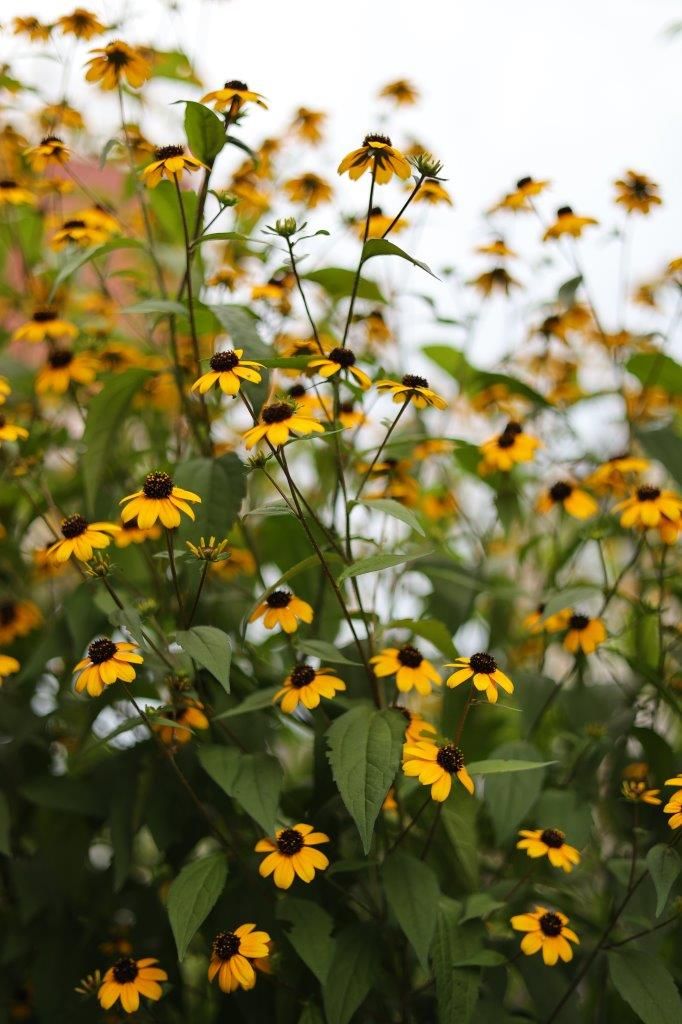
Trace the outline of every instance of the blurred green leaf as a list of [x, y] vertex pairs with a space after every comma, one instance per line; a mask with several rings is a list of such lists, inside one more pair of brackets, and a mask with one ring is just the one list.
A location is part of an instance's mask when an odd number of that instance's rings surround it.
[[333, 962], [334, 942], [332, 935], [334, 922], [330, 915], [321, 907], [309, 900], [295, 899], [288, 896], [277, 904], [276, 913], [279, 920], [289, 923], [291, 927], [285, 931], [287, 938], [300, 957], [322, 985], [326, 982], [329, 970]]
[[682, 439], [678, 433], [670, 427], [665, 427], [653, 430], [635, 430], [635, 436], [650, 457], [660, 462], [667, 470], [679, 485], [682, 485]]
[[230, 693], [230, 669], [232, 649], [228, 635], [214, 626], [194, 626], [189, 631], [177, 631], [176, 636], [176, 641], [193, 660], [198, 665], [210, 672], [213, 677], [218, 680], [226, 692]]
[[657, 901], [655, 914], [658, 918], [665, 907], [671, 890], [682, 868], [682, 862], [676, 850], [666, 844], [657, 844], [649, 850], [646, 856], [646, 864], [655, 886]]
[[333, 967], [330, 971], [323, 991], [325, 1012], [328, 1024], [349, 1024], [354, 1014], [369, 992], [375, 979], [377, 959], [377, 944], [369, 929], [364, 925], [356, 925], [345, 928], [337, 937], [334, 952]]
[[[410, 855], [397, 851], [389, 855], [382, 866], [382, 878], [388, 904], [395, 915], [402, 930], [412, 945], [423, 968], [428, 969], [428, 958], [435, 927], [440, 891], [436, 876], [431, 868], [420, 860]], [[434, 807], [434, 813], [438, 813], [438, 809]]]
[[[303, 275], [304, 280], [314, 282], [324, 289], [334, 300], [350, 297], [352, 293], [355, 279], [355, 271], [343, 268], [334, 267], [325, 268]], [[356, 296], [361, 299], [366, 299], [373, 302], [382, 303], [386, 301], [379, 288], [375, 282], [360, 278]]]
[[627, 371], [637, 377], [644, 387], [658, 386], [664, 389], [669, 395], [682, 395], [682, 366], [675, 360], [662, 352], [642, 352], [631, 356], [626, 364]]
[[457, 901], [443, 897], [440, 902], [437, 914], [432, 956], [436, 987], [438, 1014], [438, 1024], [470, 1024], [478, 999], [480, 980], [480, 971], [472, 967], [454, 967], [457, 963], [480, 954], [477, 932], [459, 924], [461, 906]]
[[364, 499], [351, 504], [361, 505], [370, 510], [376, 510], [384, 513], [403, 522], [422, 536], [425, 536], [425, 532], [417, 517], [414, 512], [398, 502], [392, 499]]
[[0, 853], [11, 857], [10, 833], [11, 823], [10, 809], [8, 801], [4, 793], [0, 792]]
[[618, 992], [645, 1024], [678, 1024], [682, 1019], [682, 1001], [672, 976], [659, 958], [639, 950], [627, 949], [609, 950], [608, 961], [611, 980]]
[[217, 784], [231, 797], [269, 834], [274, 833], [282, 781], [282, 769], [276, 759], [264, 753], [246, 754], [232, 748], [213, 746], [202, 746], [198, 754], [200, 763]]
[[246, 490], [246, 477], [243, 465], [235, 454], [230, 452], [217, 458], [201, 458], [189, 460], [180, 464], [174, 476], [177, 485], [195, 492], [201, 497], [202, 503], [193, 506], [196, 518], [194, 522], [186, 518], [179, 530], [181, 538], [191, 537], [195, 543], [202, 536], [208, 539], [213, 536], [218, 540], [226, 538], [238, 515]]
[[365, 557], [357, 560], [343, 570], [336, 581], [340, 583], [347, 579], [361, 575], [376, 572], [412, 561], [430, 554], [432, 551], [422, 551], [409, 554], [398, 554], [382, 553]]
[[167, 909], [177, 949], [179, 959], [183, 960], [191, 940], [217, 902], [224, 888], [229, 867], [223, 854], [217, 854], [192, 862], [185, 866], [172, 883], [168, 892]]
[[[495, 833], [497, 842], [501, 844], [507, 841], [513, 836], [518, 825], [527, 815], [541, 793], [545, 774], [543, 770], [525, 772], [519, 777], [516, 771], [509, 771], [504, 774], [494, 775], [487, 779], [485, 787], [485, 800]], [[521, 740], [503, 744], [492, 751], [492, 764], [497, 759], [508, 764], [507, 758], [518, 759], [524, 758], [526, 763], [540, 762], [543, 756], [531, 745]]]

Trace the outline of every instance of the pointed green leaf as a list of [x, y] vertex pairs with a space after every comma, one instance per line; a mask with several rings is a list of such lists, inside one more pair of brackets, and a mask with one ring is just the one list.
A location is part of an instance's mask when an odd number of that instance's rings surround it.
[[399, 257], [413, 264], [438, 280], [437, 276], [430, 269], [427, 264], [417, 260], [392, 242], [386, 239], [370, 239], [364, 243], [362, 254], [362, 261], [363, 263], [374, 257], [394, 255]]
[[657, 898], [656, 917], [660, 916], [665, 906], [672, 887], [678, 876], [682, 867], [682, 862], [676, 850], [666, 844], [659, 844], [650, 849], [646, 857], [646, 863], [654, 883]]
[[333, 959], [334, 949], [334, 941], [332, 937], [334, 922], [330, 915], [321, 907], [309, 900], [295, 899], [288, 896], [277, 904], [276, 913], [279, 920], [289, 923], [291, 927], [286, 930], [287, 938], [305, 964], [315, 975], [320, 983], [324, 985]]
[[178, 953], [178, 959], [183, 960], [191, 940], [214, 906], [222, 892], [226, 881], [228, 868], [226, 860], [221, 853], [189, 863], [183, 868], [171, 885], [168, 892], [167, 909]]
[[659, 958], [640, 950], [628, 949], [619, 949], [608, 952], [609, 971], [613, 985], [621, 996], [645, 1024], [678, 1024], [682, 1019], [682, 1001], [672, 976]]
[[392, 499], [364, 499], [355, 503], [371, 510], [376, 510], [399, 520], [407, 525], [421, 535], [425, 537], [425, 532], [415, 513], [410, 509]]
[[245, 754], [233, 748], [214, 746], [202, 746], [198, 754], [200, 763], [217, 784], [231, 797], [269, 834], [274, 833], [282, 781], [282, 770], [278, 761], [265, 753]]
[[212, 674], [221, 684], [228, 694], [230, 690], [230, 682], [231, 646], [229, 637], [223, 631], [211, 626], [196, 626], [187, 631], [178, 631], [176, 635], [176, 641], [191, 658], [197, 664]]
[[225, 124], [219, 116], [207, 107], [199, 103], [186, 100], [184, 126], [190, 150], [197, 159], [209, 167], [213, 165], [216, 158], [226, 143]]
[[383, 885], [389, 905], [396, 917], [401, 928], [413, 947], [423, 968], [428, 969], [428, 957], [435, 928], [440, 891], [436, 876], [430, 867], [415, 857], [398, 851], [387, 857], [382, 869]]

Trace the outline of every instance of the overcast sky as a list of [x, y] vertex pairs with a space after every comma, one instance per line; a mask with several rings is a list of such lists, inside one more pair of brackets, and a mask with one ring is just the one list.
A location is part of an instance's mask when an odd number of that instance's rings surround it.
[[[485, 268], [471, 253], [474, 246], [492, 235], [480, 214], [525, 174], [552, 179], [554, 186], [548, 209], [567, 203], [613, 228], [623, 221], [612, 205], [612, 180], [631, 166], [660, 182], [665, 205], [651, 217], [637, 220], [632, 259], [633, 274], [653, 274], [680, 251], [682, 216], [679, 68], [682, 56], [682, 34], [672, 37], [668, 29], [682, 18], [682, 4], [677, 0], [452, 0], [422, 4], [409, 0], [345, 0], [339, 4], [308, 0], [185, 0], [174, 14], [156, 0], [82, 2], [111, 23], [125, 9], [130, 27], [124, 38], [168, 48], [183, 44], [212, 88], [237, 77], [268, 97], [270, 111], [254, 113], [243, 131], [253, 141], [282, 127], [298, 104], [327, 109], [332, 115], [328, 143], [315, 160], [331, 175], [341, 156], [357, 145], [366, 131], [382, 126], [377, 89], [392, 78], [407, 76], [423, 91], [420, 105], [392, 116], [390, 128], [398, 139], [415, 134], [444, 161], [456, 208], [432, 216], [415, 241], [418, 255], [433, 266], [460, 265], [465, 277]], [[617, 263], [617, 246], [601, 237], [585, 243], [585, 261], [609, 317]], [[53, 19], [76, 5], [59, 0], [5, 0], [1, 11], [5, 25], [15, 13]], [[2, 60], [15, 53], [24, 68], [43, 77], [54, 72], [29, 57], [32, 47], [4, 37]], [[537, 226], [519, 225], [518, 219], [509, 224], [512, 245], [531, 244], [538, 259]], [[365, 187], [341, 183], [346, 210], [359, 210], [365, 202]], [[71, 97], [78, 102], [93, 94], [83, 86], [81, 67], [71, 68]], [[400, 192], [389, 185], [380, 197], [390, 209], [400, 200]], [[487, 338], [486, 351], [492, 357], [505, 347], [498, 339]], [[169, 124], [180, 123], [180, 107], [169, 108]]]

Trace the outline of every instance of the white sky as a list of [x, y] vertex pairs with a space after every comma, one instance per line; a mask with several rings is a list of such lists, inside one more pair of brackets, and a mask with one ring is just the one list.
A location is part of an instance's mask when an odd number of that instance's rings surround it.
[[[393, 78], [408, 77], [422, 89], [422, 103], [391, 116], [389, 127], [397, 141], [409, 134], [419, 137], [444, 161], [455, 210], [435, 209], [416, 239], [398, 241], [432, 266], [457, 265], [465, 278], [487, 267], [471, 249], [497, 232], [483, 221], [480, 214], [525, 174], [552, 179], [554, 186], [547, 210], [566, 203], [614, 228], [623, 220], [612, 204], [612, 180], [630, 166], [660, 182], [665, 205], [651, 217], [637, 220], [632, 256], [633, 275], [653, 274], [681, 250], [682, 212], [679, 81], [682, 34], [670, 39], [665, 30], [682, 19], [680, 0], [436, 0], [427, 5], [408, 0], [354, 0], [325, 4], [323, 0], [186, 0], [174, 14], [157, 0], [90, 2], [78, 0], [111, 23], [125, 7], [131, 28], [124, 38], [173, 49], [181, 40], [211, 88], [236, 77], [268, 97], [270, 111], [253, 113], [243, 131], [250, 142], [277, 131], [300, 103], [332, 113], [328, 143], [313, 162], [306, 158], [298, 169], [322, 169], [331, 177], [340, 157], [357, 145], [366, 131], [382, 127], [377, 88]], [[619, 247], [595, 234], [584, 246], [584, 260], [607, 322], [614, 310]], [[60, 0], [2, 0], [3, 23], [15, 15], [33, 14], [49, 21], [77, 5]], [[4, 37], [0, 60], [18, 54], [18, 66], [43, 77], [55, 71], [29, 57], [33, 47]], [[508, 217], [510, 243], [519, 248], [529, 243], [534, 261], [544, 254], [537, 244], [538, 228]], [[492, 359], [507, 346], [502, 338], [504, 319], [493, 317], [494, 331], [483, 332], [483, 359]], [[365, 185], [340, 183], [346, 211], [358, 212], [365, 204]], [[71, 98], [78, 103], [94, 97], [77, 66], [71, 70]], [[378, 198], [389, 209], [395, 209], [402, 193], [389, 185]], [[457, 313], [445, 285], [434, 293], [450, 315]], [[421, 287], [420, 272], [409, 270], [409, 288]], [[192, 96], [191, 91], [173, 85], [167, 97]], [[170, 123], [180, 124], [181, 107], [169, 108]]]

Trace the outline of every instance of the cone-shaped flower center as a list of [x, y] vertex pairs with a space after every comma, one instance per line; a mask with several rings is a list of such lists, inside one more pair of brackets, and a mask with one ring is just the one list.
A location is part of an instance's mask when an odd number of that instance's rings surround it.
[[277, 845], [280, 853], [286, 856], [292, 856], [300, 851], [304, 844], [302, 835], [296, 829], [291, 828], [282, 830], [277, 839]]

